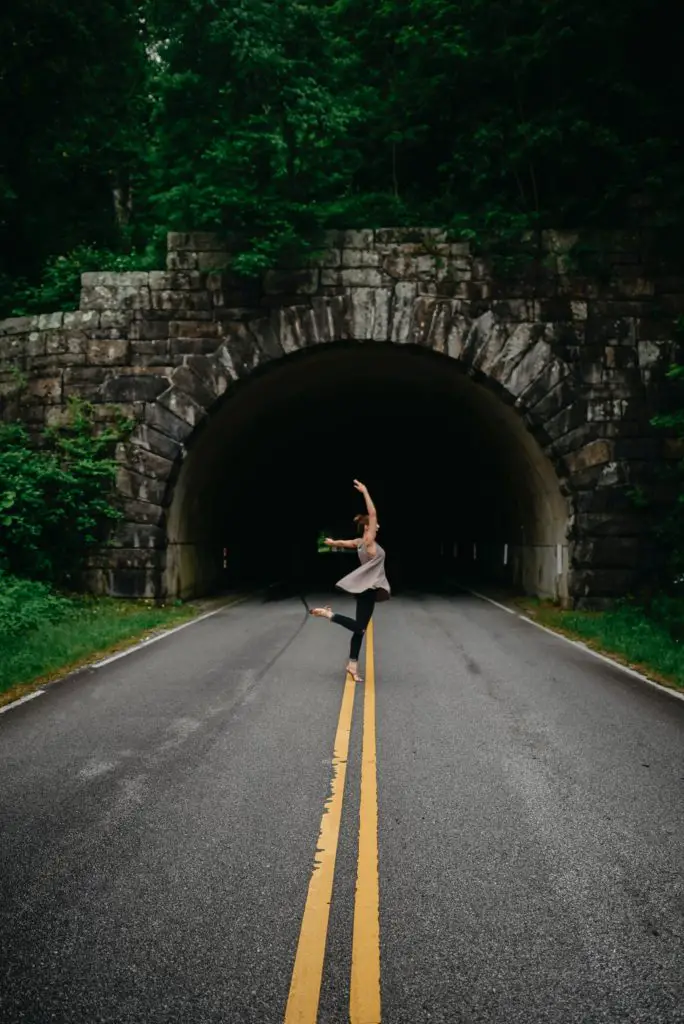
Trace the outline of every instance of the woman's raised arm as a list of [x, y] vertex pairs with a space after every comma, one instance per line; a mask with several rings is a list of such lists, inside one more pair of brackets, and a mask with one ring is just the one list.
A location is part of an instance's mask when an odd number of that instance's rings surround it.
[[354, 487], [361, 493], [364, 498], [369, 521], [365, 536], [365, 543], [368, 554], [373, 558], [376, 553], [375, 542], [378, 525], [376, 509], [368, 490], [366, 486], [358, 480], [354, 480]]

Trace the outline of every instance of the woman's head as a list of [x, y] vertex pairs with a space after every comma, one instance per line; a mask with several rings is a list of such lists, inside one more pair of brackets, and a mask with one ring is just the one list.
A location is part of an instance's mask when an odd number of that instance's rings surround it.
[[[357, 526], [357, 531], [360, 536], [363, 535], [366, 529], [369, 525], [369, 516], [366, 514], [360, 514], [354, 517], [354, 521]], [[377, 529], [379, 529], [379, 525], [378, 523]]]

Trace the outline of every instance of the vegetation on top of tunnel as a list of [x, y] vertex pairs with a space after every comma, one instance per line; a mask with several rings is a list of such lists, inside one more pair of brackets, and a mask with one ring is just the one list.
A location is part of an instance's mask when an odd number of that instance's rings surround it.
[[[684, 147], [675, 125], [684, 100], [684, 70], [678, 49], [683, 11], [662, 0], [608, 0], [598, 5], [587, 0], [381, 0], [370, 8], [359, 0], [302, 0], [297, 4], [267, 0], [103, 0], [99, 4], [32, 0], [4, 7], [0, 24], [0, 314], [50, 310], [76, 302], [79, 270], [145, 268], [160, 262], [159, 247], [168, 228], [227, 231], [237, 243], [236, 269], [249, 274], [271, 265], [285, 253], [304, 255], [324, 228], [436, 225], [478, 243], [494, 239], [501, 252], [530, 228], [655, 223], [679, 226], [684, 219]], [[659, 56], [656, 67], [642, 56], [655, 48]]]

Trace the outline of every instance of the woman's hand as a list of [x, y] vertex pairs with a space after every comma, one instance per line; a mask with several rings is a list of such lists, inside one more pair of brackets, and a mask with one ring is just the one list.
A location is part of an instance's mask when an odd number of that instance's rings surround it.
[[358, 480], [354, 479], [353, 483], [356, 490], [362, 493], [362, 494], [367, 493], [367, 489], [365, 485]]
[[325, 537], [324, 542], [327, 546], [334, 547], [335, 545], [335, 540], [330, 538], [326, 538]]

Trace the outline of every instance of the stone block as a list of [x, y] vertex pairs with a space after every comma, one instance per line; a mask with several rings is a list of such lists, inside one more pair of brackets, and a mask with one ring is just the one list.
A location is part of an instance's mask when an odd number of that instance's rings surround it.
[[168, 407], [157, 402], [145, 403], [143, 418], [147, 426], [165, 435], [177, 443], [182, 444], [192, 432], [193, 426], [188, 420], [178, 416]]
[[[64, 330], [70, 330], [87, 331], [97, 328], [101, 325], [101, 316], [95, 311], [86, 311], [78, 310], [64, 313], [63, 318], [63, 326]], [[104, 323], [105, 328], [113, 325], [109, 323]]]
[[112, 568], [117, 571], [128, 570], [158, 570], [164, 567], [165, 561], [165, 552], [162, 548], [148, 547], [122, 547], [115, 545], [109, 548], [102, 548], [88, 557], [87, 564], [91, 567]]
[[201, 408], [209, 409], [216, 399], [218, 395], [206, 385], [191, 369], [188, 365], [181, 365], [174, 369], [171, 375], [171, 381], [173, 386], [183, 391], [192, 398]]
[[264, 290], [267, 294], [312, 295], [317, 292], [319, 281], [319, 272], [317, 268], [304, 268], [295, 270], [273, 270], [267, 271], [264, 277]]
[[342, 252], [341, 248], [328, 248], [319, 253], [315, 258], [315, 263], [318, 267], [330, 269], [333, 268], [338, 268], [342, 266]]
[[275, 314], [270, 317], [257, 317], [248, 321], [247, 328], [254, 338], [258, 348], [266, 359], [280, 358], [284, 353], [280, 337], [280, 317]]
[[362, 230], [346, 230], [341, 233], [341, 244], [342, 248], [369, 249], [373, 247], [374, 243], [374, 231], [370, 229]]
[[113, 597], [128, 598], [147, 598], [152, 599], [161, 596], [162, 580], [162, 567], [152, 569], [132, 569], [116, 568], [109, 572], [109, 591]]
[[[157, 402], [178, 418], [185, 421], [192, 428], [196, 427], [206, 416], [206, 409], [198, 403], [186, 392], [182, 389], [172, 385], [159, 395]], [[146, 422], [150, 422], [146, 415]]]
[[349, 340], [351, 335], [351, 301], [348, 295], [326, 297], [313, 297], [312, 302], [312, 309], [316, 324], [318, 336], [320, 343]]
[[412, 245], [419, 245], [424, 247], [426, 243], [441, 243], [446, 242], [447, 234], [443, 229], [402, 228], [388, 228], [386, 229], [376, 229], [375, 234], [375, 244], [379, 246]]
[[655, 283], [645, 277], [631, 272], [631, 268], [624, 268], [622, 273], [611, 281], [611, 293], [617, 297], [630, 299], [651, 296], [655, 294]]
[[176, 291], [164, 290], [150, 292], [151, 302], [151, 309], [176, 313], [185, 312], [189, 317], [197, 311], [209, 311], [212, 307], [211, 297], [208, 292], [183, 290]]
[[59, 313], [41, 314], [38, 318], [38, 330], [59, 330], [63, 325], [64, 313], [58, 312]]
[[435, 351], [445, 353], [447, 352], [448, 338], [454, 316], [457, 312], [457, 303], [452, 300], [445, 300], [440, 298], [433, 301], [432, 308], [432, 313], [429, 325], [429, 332], [426, 342], [427, 347]]
[[136, 341], [130, 342], [131, 365], [139, 368], [148, 367], [167, 367], [171, 362], [169, 342], [167, 338], [162, 340]]
[[181, 443], [145, 423], [139, 423], [130, 437], [130, 444], [142, 447], [172, 462], [179, 458], [183, 449]]
[[[211, 232], [197, 231], [180, 235], [173, 233], [168, 236], [168, 249], [185, 250], [190, 250], [200, 252], [206, 252], [225, 251], [227, 247], [226, 239], [222, 237], [219, 233]], [[172, 244], [179, 239], [182, 244]]]
[[589, 400], [587, 403], [587, 422], [594, 423], [605, 421], [620, 420], [625, 416], [628, 410], [628, 400], [621, 398], [609, 398], [602, 400]]
[[285, 354], [297, 351], [305, 346], [305, 338], [297, 310], [298, 306], [272, 310], [270, 321], [270, 332], [264, 327], [258, 331], [252, 331], [240, 324], [226, 325], [226, 337], [235, 369], [240, 377], [249, 372], [250, 366], [255, 367], [266, 358], [277, 357], [279, 349]]
[[199, 290], [204, 287], [204, 281], [202, 275], [195, 271], [180, 271], [176, 272], [164, 271], [152, 271], [149, 275], [149, 286], [151, 291], [186, 291]]
[[163, 505], [165, 501], [167, 485], [165, 480], [156, 480], [141, 474], [123, 465], [118, 468], [116, 476], [116, 489], [122, 496], [134, 499], [139, 502], [149, 502], [155, 505]]
[[197, 257], [198, 265], [198, 269], [202, 272], [209, 272], [223, 269], [229, 267], [231, 260], [230, 254], [225, 251], [209, 251], [205, 252], [199, 252]]
[[583, 447], [565, 456], [565, 463], [570, 474], [579, 473], [589, 468], [606, 464], [614, 459], [614, 445], [612, 441], [603, 439], [596, 439]]
[[390, 250], [382, 256], [379, 268], [394, 281], [408, 281], [421, 280], [436, 283], [438, 274], [436, 257], [421, 250], [415, 251], [415, 247], [397, 247]]
[[102, 383], [101, 390], [102, 400], [109, 402], [151, 402], [169, 387], [169, 380], [164, 376], [153, 374], [128, 374], [110, 377]]
[[123, 337], [119, 339], [92, 340], [86, 341], [86, 352], [88, 364], [102, 366], [125, 365], [129, 360], [129, 341]]
[[118, 287], [99, 285], [94, 287], [83, 286], [81, 290], [80, 307], [81, 311], [128, 310], [144, 310], [150, 308], [150, 293], [148, 287]]
[[82, 285], [86, 287], [102, 287], [114, 289], [123, 289], [127, 290], [147, 288], [149, 280], [149, 271], [134, 271], [132, 272], [97, 272], [93, 273], [87, 272], [81, 275]]
[[578, 565], [590, 565], [599, 568], [618, 568], [633, 569], [638, 563], [638, 557], [642, 542], [640, 538], [635, 536], [612, 536], [603, 535], [589, 537], [585, 536], [575, 542], [573, 549], [573, 562]]
[[134, 472], [158, 481], [167, 481], [174, 468], [174, 461], [166, 458], [142, 446], [129, 443], [117, 446], [116, 458], [125, 467]]
[[[48, 335], [44, 332], [36, 332], [31, 333], [25, 341], [25, 353], [29, 358], [34, 359], [38, 357], [45, 356], [47, 352], [47, 341]], [[2, 340], [0, 340], [0, 356], [2, 353]]]
[[45, 405], [58, 404], [62, 401], [62, 377], [60, 376], [32, 378], [28, 380], [24, 393], [34, 401]]
[[355, 288], [350, 295], [351, 311], [351, 317], [350, 332], [352, 339], [360, 341], [387, 341], [389, 336], [389, 327], [390, 309], [392, 298], [392, 290], [387, 288]]
[[224, 393], [234, 378], [218, 360], [202, 355], [194, 354], [184, 357], [184, 363], [201, 382], [213, 396], [218, 397]]
[[158, 526], [163, 523], [164, 515], [164, 509], [161, 504], [157, 505], [146, 501], [141, 501], [134, 499], [127, 499], [121, 502], [121, 510], [128, 525], [138, 524], [143, 525], [154, 525]]
[[[355, 268], [380, 267], [380, 255], [376, 250], [347, 248], [341, 251], [341, 265], [346, 268]], [[339, 264], [331, 264], [336, 267]], [[328, 266], [332, 265], [326, 264]]]
[[[619, 569], [599, 568], [595, 569], [583, 568], [573, 568], [572, 579], [573, 591], [577, 598], [577, 607], [592, 607], [595, 599], [604, 596], [613, 599], [623, 598], [634, 592], [639, 576], [639, 569]], [[586, 598], [590, 598], [590, 603], [586, 603]]]
[[383, 276], [378, 269], [370, 268], [343, 268], [338, 270], [326, 269], [321, 270], [321, 285], [345, 288], [356, 287], [379, 287], [383, 285]]
[[174, 361], [176, 357], [192, 354], [210, 355], [215, 352], [221, 342], [217, 337], [193, 338], [187, 338], [179, 337], [177, 338], [172, 338], [169, 343], [169, 352]]
[[212, 338], [217, 339], [216, 343], [218, 346], [218, 339], [221, 333], [221, 324], [215, 321], [197, 320], [187, 320], [175, 321], [171, 320], [168, 324], [168, 336], [173, 339], [174, 338], [195, 339], [193, 338]]
[[399, 343], [406, 343], [409, 339], [409, 334], [412, 322], [413, 307], [418, 295], [417, 284], [413, 282], [398, 282], [394, 288], [394, 293], [392, 298], [391, 313], [390, 340]]
[[590, 316], [586, 323], [586, 340], [588, 344], [604, 345], [609, 344], [636, 344], [636, 321], [632, 319], [618, 318], [607, 318]]
[[164, 549], [166, 542], [165, 531], [158, 525], [150, 523], [145, 524], [136, 522], [121, 521], [115, 525], [109, 539], [110, 546], [118, 548], [140, 548], [148, 550]]
[[165, 318], [161, 319], [149, 319], [143, 313], [144, 319], [136, 319], [131, 322], [128, 333], [129, 338], [135, 340], [155, 340], [168, 338], [169, 332], [169, 320]]
[[58, 356], [62, 355], [85, 356], [87, 343], [86, 335], [82, 332], [70, 331], [49, 331], [44, 337], [46, 356]]
[[7, 318], [0, 321], [0, 337], [23, 334], [30, 332], [38, 327], [38, 317], [27, 316]]
[[166, 256], [166, 267], [168, 271], [178, 271], [195, 270], [199, 269], [199, 254], [191, 251], [169, 251]]

